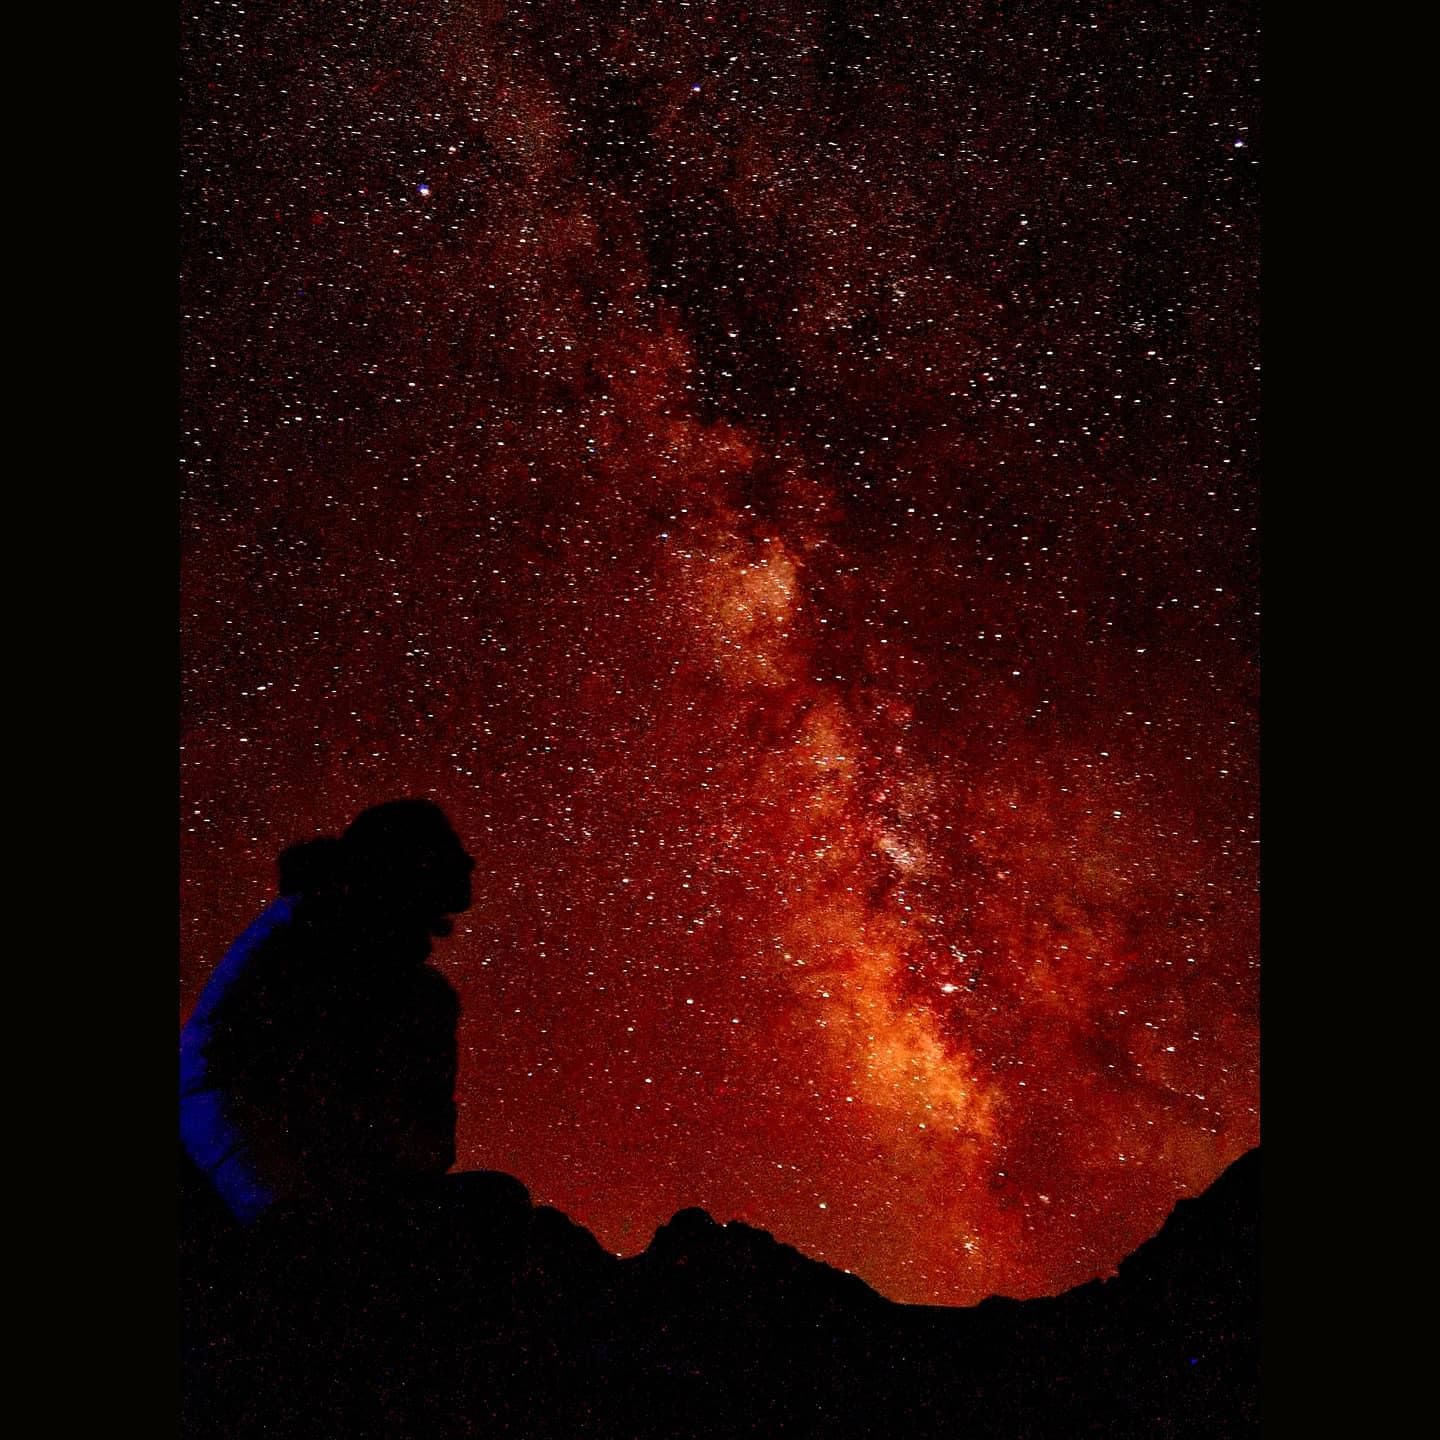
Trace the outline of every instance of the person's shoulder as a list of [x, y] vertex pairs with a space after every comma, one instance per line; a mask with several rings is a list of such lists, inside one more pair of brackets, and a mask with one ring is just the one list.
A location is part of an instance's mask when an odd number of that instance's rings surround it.
[[277, 897], [269, 903], [232, 944], [221, 967], [242, 971], [261, 953], [302, 928], [303, 915], [297, 898], [283, 895]]
[[187, 1031], [203, 1027], [219, 1003], [253, 967], [259, 954], [293, 928], [296, 918], [296, 902], [293, 897], [279, 896], [270, 902], [231, 945], [210, 977], [195, 1007]]
[[273, 898], [260, 913], [241, 934], [231, 947], [232, 951], [252, 948], [277, 931], [294, 923], [297, 917], [299, 901], [297, 896], [280, 895]]

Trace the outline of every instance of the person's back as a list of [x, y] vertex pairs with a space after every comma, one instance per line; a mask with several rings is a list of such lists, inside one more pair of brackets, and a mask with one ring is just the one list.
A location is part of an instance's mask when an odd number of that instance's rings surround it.
[[271, 903], [230, 948], [204, 989], [180, 1037], [180, 1136], [182, 1148], [200, 1175], [208, 1180], [235, 1218], [246, 1224], [259, 1216], [276, 1198], [276, 1188], [255, 1152], [256, 1133], [246, 1120], [222, 1066], [216, 1067], [213, 1053], [217, 1033], [224, 1037], [232, 1028], [237, 989], [242, 997], [270, 965], [271, 954], [293, 923], [298, 900], [293, 896], [282, 896]]

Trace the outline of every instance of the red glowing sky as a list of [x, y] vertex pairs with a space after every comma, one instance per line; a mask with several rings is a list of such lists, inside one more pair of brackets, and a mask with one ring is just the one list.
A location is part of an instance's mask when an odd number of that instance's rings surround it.
[[684, 1204], [747, 1220], [906, 1301], [1049, 1293], [1107, 1270], [1258, 1137], [1254, 41], [1250, 10], [998, 19], [987, 7], [921, 6], [907, 19], [788, 4], [742, 7], [252, 8], [192, 21], [183, 39], [183, 1007], [271, 889], [276, 851], [400, 793], [437, 798], [478, 859], [475, 906], [436, 958], [463, 998], [460, 1163], [505, 1169], [626, 1253]]

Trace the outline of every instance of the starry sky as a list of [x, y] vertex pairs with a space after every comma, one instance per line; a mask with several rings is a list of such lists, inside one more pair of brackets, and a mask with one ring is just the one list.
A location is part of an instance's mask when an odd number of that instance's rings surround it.
[[952, 1304], [1051, 1293], [1110, 1270], [1258, 1137], [1258, 34], [1254, 4], [860, 3], [807, 0], [423, 0], [412, 4], [194, 0], [180, 28], [181, 1014], [273, 887], [276, 852], [397, 794], [439, 800], [477, 858], [476, 904], [435, 957], [461, 995], [460, 1164], [507, 1170], [625, 1254], [685, 1204], [758, 1225], [903, 1301]]

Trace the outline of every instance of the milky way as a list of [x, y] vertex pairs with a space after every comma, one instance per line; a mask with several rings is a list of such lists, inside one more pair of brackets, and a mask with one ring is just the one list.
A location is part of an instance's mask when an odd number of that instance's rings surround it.
[[460, 1164], [506, 1169], [626, 1254], [681, 1205], [745, 1219], [903, 1300], [968, 1304], [988, 1294], [1040, 1295], [1104, 1273], [1258, 1137], [1256, 43], [1253, 7], [995, 5], [433, 3], [193, 6], [182, 28], [183, 1007], [272, 888], [275, 852], [401, 793], [437, 798], [479, 859], [475, 907], [436, 956], [463, 999]]

